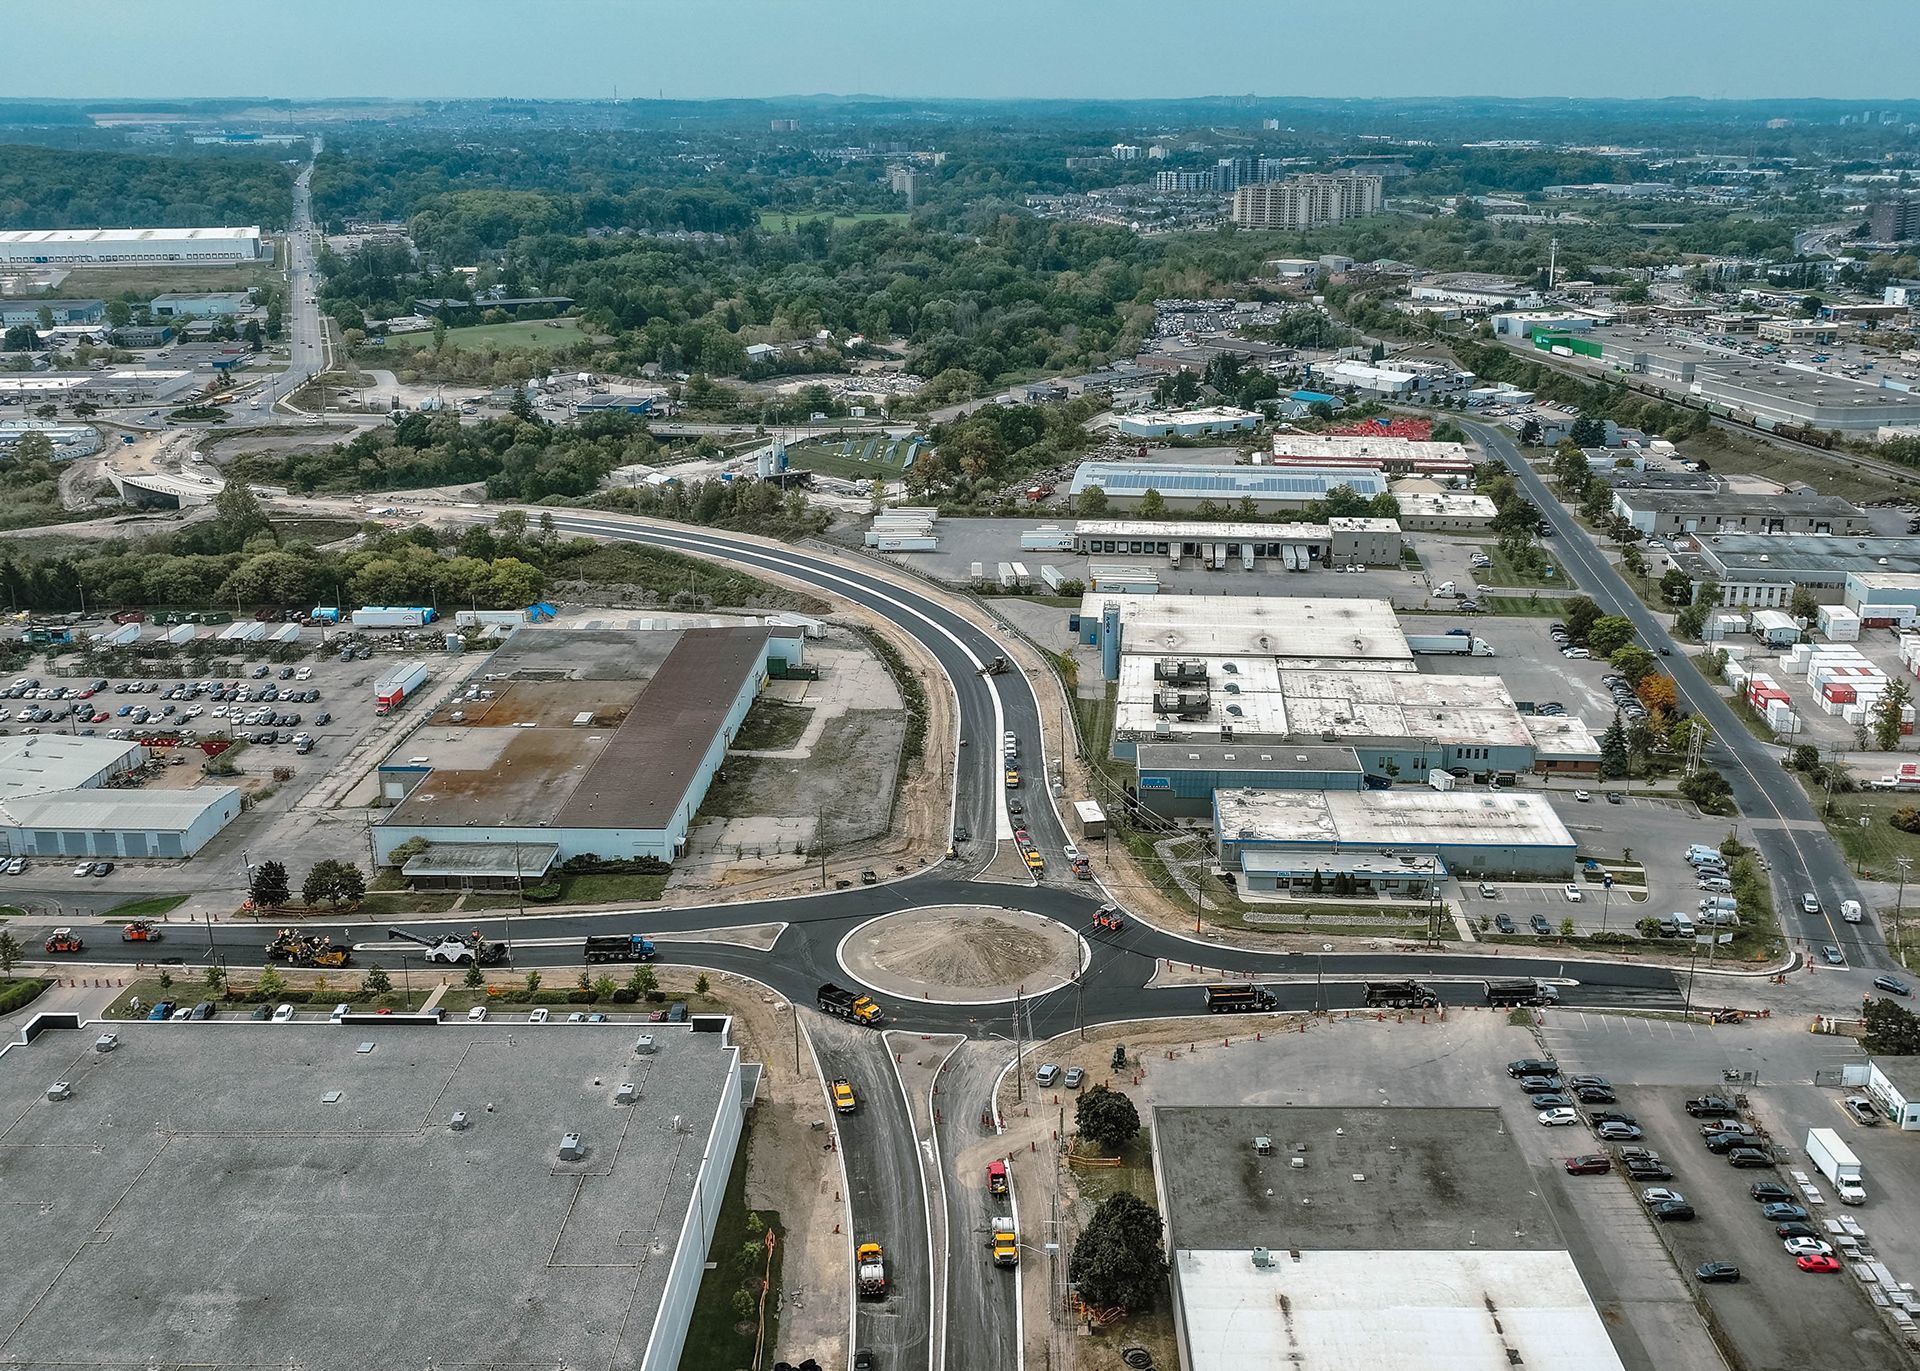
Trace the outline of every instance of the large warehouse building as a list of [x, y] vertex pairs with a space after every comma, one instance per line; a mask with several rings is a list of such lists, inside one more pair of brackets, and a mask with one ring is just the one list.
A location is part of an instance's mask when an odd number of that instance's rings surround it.
[[1208, 568], [1253, 570], [1262, 562], [1293, 570], [1351, 566], [1395, 566], [1400, 562], [1403, 539], [1398, 521], [1386, 518], [1342, 517], [1323, 523], [1248, 523], [1203, 521], [1083, 520], [1074, 523], [1070, 549], [1079, 555], [1147, 557], [1176, 569], [1185, 561], [1197, 561]]
[[[581, 855], [673, 861], [732, 739], [771, 672], [802, 664], [803, 628], [755, 627], [637, 631], [518, 629], [488, 661], [490, 683], [474, 682], [402, 741], [378, 770], [382, 800], [392, 807], [375, 829], [375, 850], [383, 863], [398, 845], [418, 837], [438, 848], [453, 846], [473, 884], [529, 874], [516, 865], [525, 848], [550, 846], [557, 861]], [[482, 859], [490, 846], [499, 853], [492, 868]]]
[[1197, 509], [1203, 503], [1225, 507], [1248, 501], [1256, 513], [1304, 509], [1325, 500], [1331, 491], [1342, 486], [1367, 499], [1388, 493], [1388, 481], [1378, 470], [1173, 463], [1088, 461], [1078, 464], [1068, 493], [1076, 498], [1089, 488], [1100, 487], [1112, 509], [1136, 511], [1149, 492], [1157, 492], [1166, 509], [1183, 511]]
[[271, 1364], [359, 1371], [396, 1367], [615, 1367], [669, 1371], [679, 1364], [758, 1068], [742, 1061], [726, 1018], [698, 1016], [689, 1024], [549, 1026], [365, 1014], [346, 1022], [81, 1023], [76, 1015], [43, 1014], [0, 1053], [0, 1107], [8, 1121], [8, 1190], [32, 1202], [10, 1206], [0, 1310], [9, 1365], [246, 1367]]
[[77, 858], [179, 858], [192, 856], [242, 812], [242, 793], [233, 786], [204, 785], [185, 789], [133, 788], [124, 783], [144, 765], [148, 751], [138, 743], [44, 733], [0, 737], [0, 852], [8, 857]]
[[1621, 1371], [1622, 1363], [1543, 1194], [1544, 1187], [1495, 1108], [1164, 1107], [1154, 1111], [1155, 1173], [1168, 1230], [1175, 1328], [1182, 1371], [1270, 1371], [1277, 1367], [1370, 1371], [1405, 1367], [1458, 1371]]
[[0, 265], [149, 265], [175, 263], [215, 265], [256, 261], [272, 254], [258, 227], [199, 227], [195, 228], [158, 228], [19, 230], [0, 231]]

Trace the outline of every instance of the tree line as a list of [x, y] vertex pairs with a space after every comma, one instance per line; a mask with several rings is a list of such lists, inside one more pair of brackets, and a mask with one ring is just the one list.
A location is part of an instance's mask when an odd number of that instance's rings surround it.
[[0, 145], [0, 229], [33, 229], [127, 225], [177, 227], [229, 224], [256, 224], [272, 228], [285, 226], [290, 213], [293, 170], [267, 156], [221, 156], [189, 157], [59, 149], [19, 145]]

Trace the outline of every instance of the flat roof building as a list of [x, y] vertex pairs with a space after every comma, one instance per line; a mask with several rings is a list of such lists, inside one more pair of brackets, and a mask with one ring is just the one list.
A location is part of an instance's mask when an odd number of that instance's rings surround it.
[[1184, 1371], [1268, 1371], [1281, 1365], [1343, 1371], [1446, 1367], [1453, 1371], [1621, 1371], [1622, 1365], [1527, 1161], [1495, 1108], [1157, 1107], [1152, 1118], [1157, 1180], [1170, 1243], [1176, 1336]]
[[1191, 559], [1211, 568], [1255, 569], [1262, 562], [1294, 572], [1322, 566], [1390, 566], [1398, 564], [1404, 540], [1397, 520], [1343, 516], [1323, 524], [1275, 522], [1106, 520], [1076, 521], [1071, 536], [1072, 550], [1083, 555], [1120, 555], [1162, 557], [1172, 569]]
[[[683, 1025], [615, 1023], [530, 1030], [526, 1023], [431, 1022], [366, 1013], [346, 1022], [265, 1023], [225, 1017], [190, 1025], [44, 1015], [0, 1052], [0, 1106], [8, 1120], [8, 1187], [34, 1200], [8, 1216], [8, 1278], [0, 1286], [9, 1358], [22, 1366], [242, 1366], [261, 1362], [360, 1371], [427, 1365], [613, 1366], [669, 1371], [678, 1364], [758, 1069], [743, 1062], [723, 1017]], [[181, 1258], [184, 1244], [219, 1261]], [[89, 1050], [108, 1029], [113, 1050]], [[49, 1101], [55, 1079], [70, 1093]]]
[[1316, 744], [1181, 742], [1142, 742], [1136, 749], [1136, 787], [1141, 807], [1163, 817], [1211, 817], [1212, 797], [1217, 789], [1362, 790], [1366, 785], [1365, 769], [1354, 748]]
[[154, 319], [176, 319], [230, 317], [244, 313], [253, 308], [252, 297], [248, 291], [223, 292], [166, 293], [154, 296], [148, 305]]
[[1403, 436], [1328, 435], [1278, 431], [1271, 438], [1271, 451], [1276, 461], [1342, 464], [1357, 463], [1375, 466], [1391, 476], [1470, 473], [1475, 465], [1473, 450], [1463, 443], [1411, 439]]
[[1394, 496], [1399, 508], [1396, 516], [1403, 529], [1426, 531], [1481, 531], [1487, 528], [1498, 512], [1490, 497], [1475, 493], [1448, 491], [1435, 492], [1395, 491]]
[[1780, 609], [1789, 603], [1794, 585], [1805, 586], [1819, 603], [1843, 603], [1847, 577], [1854, 572], [1873, 574], [1920, 572], [1920, 537], [1819, 537], [1808, 535], [1727, 534], [1706, 536], [1698, 542], [1697, 551], [1680, 555], [1676, 562], [1698, 582], [1713, 581], [1719, 585], [1721, 604]]
[[100, 299], [65, 299], [31, 297], [24, 299], [11, 299], [0, 301], [0, 326], [10, 327], [18, 325], [40, 326], [44, 312], [51, 318], [54, 325], [86, 325], [102, 323], [105, 318], [105, 301]]
[[1642, 533], [1651, 536], [1734, 534], [1767, 534], [1848, 535], [1871, 532], [1871, 521], [1866, 513], [1840, 497], [1811, 494], [1746, 495], [1722, 491], [1702, 492], [1616, 488], [1612, 500], [1614, 512]]
[[1087, 461], [1078, 464], [1068, 492], [1076, 497], [1094, 486], [1103, 490], [1112, 508], [1136, 510], [1149, 490], [1157, 492], [1168, 510], [1193, 510], [1205, 502], [1224, 507], [1249, 500], [1256, 512], [1303, 509], [1325, 500], [1330, 491], [1342, 486], [1367, 499], [1388, 492], [1386, 477], [1372, 470], [1330, 470], [1241, 465], [1209, 465], [1176, 463]]
[[1115, 659], [1106, 679], [1118, 679], [1119, 656], [1299, 658], [1315, 660], [1400, 662], [1412, 670], [1412, 653], [1388, 602], [1370, 599], [1172, 595], [1123, 600], [1093, 593], [1083, 596], [1079, 618], [1082, 643], [1110, 648]]
[[1338, 791], [1221, 790], [1214, 793], [1215, 840], [1222, 864], [1237, 867], [1245, 852], [1272, 851], [1296, 854], [1321, 851], [1424, 854], [1438, 857], [1457, 877], [1485, 879], [1495, 877], [1564, 878], [1574, 872], [1577, 844], [1544, 796], [1510, 792], [1436, 791], [1407, 787], [1390, 790]]
[[182, 789], [148, 789], [126, 784], [148, 760], [148, 749], [137, 743], [53, 733], [0, 736], [0, 852], [8, 857], [165, 859], [191, 857], [241, 813], [241, 792], [233, 786], [205, 785]]
[[84, 265], [149, 264], [171, 262], [214, 264], [253, 261], [270, 254], [258, 227], [202, 227], [194, 228], [159, 228], [18, 230], [0, 231], [0, 264]]
[[377, 770], [383, 799], [392, 807], [374, 829], [375, 851], [384, 863], [395, 847], [416, 836], [435, 844], [555, 844], [561, 861], [580, 855], [673, 861], [730, 743], [772, 669], [801, 663], [803, 628], [739, 627], [621, 631], [541, 629], [523, 625], [486, 662], [494, 681], [483, 689], [476, 681], [405, 738]]
[[1140, 438], [1193, 437], [1250, 431], [1258, 426], [1261, 417], [1256, 413], [1231, 407], [1215, 407], [1181, 411], [1151, 411], [1119, 416], [1118, 430], [1123, 436]]

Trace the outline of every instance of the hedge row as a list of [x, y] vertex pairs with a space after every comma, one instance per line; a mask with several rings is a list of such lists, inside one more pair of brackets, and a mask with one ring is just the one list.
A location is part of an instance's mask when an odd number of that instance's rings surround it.
[[8, 1013], [29, 1004], [54, 982], [48, 979], [30, 978], [0, 983], [0, 1014]]

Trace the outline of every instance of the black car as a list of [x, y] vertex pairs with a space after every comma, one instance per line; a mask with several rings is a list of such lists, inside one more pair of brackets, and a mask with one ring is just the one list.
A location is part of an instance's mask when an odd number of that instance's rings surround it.
[[1822, 1238], [1821, 1233], [1808, 1223], [1801, 1221], [1785, 1221], [1777, 1224], [1775, 1228], [1776, 1235], [1783, 1240], [1795, 1238]]
[[1530, 1095], [1530, 1105], [1537, 1110], [1543, 1110], [1570, 1107], [1570, 1101], [1566, 1096], [1556, 1092], [1543, 1092]]
[[1657, 1218], [1663, 1221], [1691, 1221], [1697, 1216], [1691, 1205], [1683, 1201], [1667, 1201], [1654, 1206], [1651, 1212]]
[[110, 875], [114, 869], [114, 863], [108, 860], [94, 861], [90, 875], [94, 877], [104, 877]]
[[1591, 1086], [1575, 1087], [1575, 1096], [1581, 1104], [1610, 1104], [1618, 1101], [1613, 1092], [1603, 1087]]
[[851, 1371], [877, 1371], [877, 1363], [873, 1354], [870, 1350], [862, 1348], [855, 1351], [851, 1363]]
[[1795, 1192], [1782, 1184], [1771, 1182], [1753, 1183], [1749, 1188], [1749, 1195], [1753, 1200], [1764, 1203], [1785, 1202], [1794, 1200]]
[[1589, 1112], [1588, 1117], [1591, 1124], [1598, 1125], [1608, 1123], [1617, 1123], [1631, 1125], [1637, 1125], [1637, 1118], [1629, 1114], [1619, 1112], [1595, 1110]]
[[1696, 1278], [1703, 1283], [1716, 1283], [1737, 1282], [1740, 1278], [1740, 1267], [1730, 1262], [1715, 1261], [1702, 1264], [1696, 1268]]
[[1557, 1062], [1551, 1059], [1520, 1059], [1507, 1063], [1507, 1070], [1510, 1077], [1518, 1078], [1528, 1076], [1556, 1076], [1558, 1072]]
[[1510, 916], [1503, 912], [1494, 916], [1493, 922], [1496, 929], [1501, 933], [1510, 934], [1516, 932], [1516, 926]]
[[1704, 1096], [1685, 1101], [1685, 1109], [1688, 1114], [1695, 1117], [1735, 1117], [1738, 1111], [1732, 1103], [1720, 1097]]
[[1886, 991], [1897, 996], [1905, 997], [1911, 995], [1911, 989], [1906, 983], [1890, 975], [1882, 975], [1875, 978], [1872, 983], [1875, 988]]
[[218, 1005], [210, 1001], [202, 1001], [195, 1005], [191, 1011], [191, 1019], [195, 1021], [209, 1020], [219, 1013]]
[[1530, 927], [1535, 934], [1541, 936], [1549, 936], [1553, 933], [1552, 925], [1543, 915], [1536, 913], [1529, 918]]
[[1519, 1085], [1522, 1091], [1530, 1095], [1554, 1091], [1558, 1088], [1556, 1079], [1550, 1076], [1538, 1076], [1530, 1075], [1521, 1078]]
[[1674, 1173], [1662, 1163], [1628, 1164], [1626, 1173], [1631, 1181], [1663, 1181], [1673, 1179]]
[[1733, 1148], [1727, 1155], [1729, 1163], [1735, 1168], [1772, 1168], [1776, 1163], [1769, 1153], [1758, 1148], [1747, 1146]]

